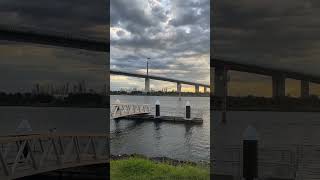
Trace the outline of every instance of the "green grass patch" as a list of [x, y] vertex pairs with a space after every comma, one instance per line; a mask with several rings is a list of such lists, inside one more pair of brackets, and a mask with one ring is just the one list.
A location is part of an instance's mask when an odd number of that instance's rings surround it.
[[176, 166], [169, 165], [168, 163], [160, 163], [149, 160], [144, 158], [138, 157], [131, 157], [127, 159], [115, 160], [111, 160], [110, 166], [111, 170], [111, 179], [114, 180], [145, 180], [143, 179], [150, 180], [177, 180], [181, 179], [186, 180], [190, 179], [191, 180], [209, 180], [210, 178], [209, 167], [203, 167], [191, 165], [183, 164]]

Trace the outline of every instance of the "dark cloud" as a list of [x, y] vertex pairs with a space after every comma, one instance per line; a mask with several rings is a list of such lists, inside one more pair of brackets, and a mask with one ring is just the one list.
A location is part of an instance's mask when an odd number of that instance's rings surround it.
[[107, 26], [109, 19], [108, 0], [92, 0], [88, 1], [84, 0], [41, 0], [43, 1], [35, 0], [30, 0], [26, 1], [22, 0], [2, 0], [0, 3], [0, 18], [1, 24], [10, 25], [14, 27], [18, 27], [22, 26], [34, 28], [41, 30], [54, 31], [87, 35], [106, 39], [107, 34], [108, 36]]
[[[311, 73], [317, 73], [315, 66], [318, 62], [316, 59], [319, 53], [315, 50], [319, 48], [319, 43], [320, 37], [317, 32], [320, 30], [320, 22], [317, 17], [319, 17], [319, 2], [315, 1], [299, 1], [295, 0], [291, 1], [284, 0], [278, 1], [255, 1], [247, 0], [235, 1], [228, 0], [224, 1], [218, 1], [215, 5], [214, 9], [213, 26], [214, 56], [220, 57], [246, 63], [270, 66], [279, 68], [292, 69], [303, 72], [307, 71]], [[307, 62], [315, 62], [313, 65]]]
[[[0, 41], [0, 52], [1, 56], [0, 65], [0, 91], [16, 92], [19, 91], [30, 91], [32, 87], [35, 83], [46, 83], [59, 84], [68, 82], [72, 83], [76, 83], [84, 79], [90, 88], [101, 91], [106, 81], [105, 73], [109, 58], [108, 54], [69, 48], [45, 46], [43, 45]], [[37, 0], [30, 0], [26, 1], [20, 0], [2, 0], [0, 3], [0, 27], [18, 28], [25, 27], [29, 30], [45, 33], [57, 33], [70, 34], [78, 36], [84, 36], [90, 39], [108, 40], [109, 35], [109, 0], [52, 0], [54, 1], [45, 0], [41, 1]]]
[[174, 77], [192, 81], [199, 81], [203, 83], [209, 83], [209, 70], [210, 16], [210, 8], [208, 0], [191, 1], [175, 0], [177, 1], [157, 0], [134, 0], [130, 1], [126, 0], [111, 1], [111, 68], [133, 72], [145, 72], [146, 63], [146, 59], [150, 57], [150, 73], [162, 76]]

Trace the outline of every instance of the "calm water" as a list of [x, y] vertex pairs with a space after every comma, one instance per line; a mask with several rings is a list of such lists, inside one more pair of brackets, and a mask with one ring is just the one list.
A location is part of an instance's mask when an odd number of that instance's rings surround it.
[[258, 136], [258, 145], [260, 149], [259, 154], [259, 177], [269, 177], [271, 176], [283, 179], [320, 179], [320, 130], [320, 113], [316, 112], [256, 112], [252, 111], [248, 112], [244, 111], [238, 112], [227, 112], [227, 122], [224, 124], [221, 123], [221, 112], [214, 112], [212, 121], [214, 128], [210, 130], [213, 135], [213, 159], [215, 159], [215, 172], [231, 174], [235, 176], [241, 176], [241, 163], [238, 164], [234, 162], [241, 162], [241, 151], [244, 131], [249, 125], [256, 128]]
[[52, 107], [0, 107], [0, 135], [4, 135], [11, 134], [15, 133], [16, 128], [21, 121], [25, 119], [29, 121], [29, 122], [34, 133], [41, 132], [48, 132], [49, 129], [56, 128], [58, 132], [63, 132], [88, 133], [92, 132], [99, 133], [106, 133], [107, 122], [106, 118], [105, 109], [91, 108], [74, 108]]
[[173, 97], [137, 96], [111, 96], [111, 104], [118, 99], [123, 103], [150, 104], [153, 106], [157, 99], [159, 99], [161, 106], [161, 115], [178, 114], [183, 116], [184, 112], [184, 108], [186, 101], [190, 101], [192, 108], [192, 113], [196, 116], [202, 116], [204, 120], [204, 124], [195, 126], [182, 124], [161, 123], [149, 122], [137, 122], [130, 120], [121, 120], [119, 121], [111, 120], [110, 124], [111, 136], [111, 153], [114, 154], [135, 153], [142, 154], [153, 157], [154, 156], [164, 156], [181, 160], [202, 161], [209, 161], [210, 143], [210, 112], [209, 97], [182, 97], [180, 102], [178, 97]]
[[[202, 116], [204, 120], [203, 125], [192, 126], [181, 124], [158, 123], [150, 122], [136, 123], [135, 121], [127, 120], [116, 121], [112, 120], [110, 123], [111, 133], [111, 154], [135, 153], [144, 154], [148, 156], [165, 156], [177, 159], [197, 161], [209, 161], [210, 124], [209, 119], [209, 97], [183, 97], [180, 102], [177, 97], [172, 97], [112, 96], [110, 101], [113, 102], [117, 99], [124, 103], [134, 103], [141, 104], [143, 103], [154, 104], [157, 98], [161, 101], [161, 114], [178, 114], [183, 116], [184, 112], [184, 107], [188, 99], [191, 103], [193, 116]], [[34, 133], [48, 132], [49, 129], [56, 128], [58, 132], [93, 133], [105, 133], [107, 125], [106, 109], [84, 108], [43, 107], [0, 107], [0, 136], [14, 134], [19, 123], [23, 120], [28, 120]]]
[[320, 113], [316, 112], [274, 112], [242, 111], [236, 112], [232, 111], [227, 113], [227, 123], [224, 125], [221, 124], [221, 112], [214, 112], [214, 117], [212, 121], [215, 125], [211, 132], [218, 137], [222, 137], [223, 141], [233, 145], [239, 145], [244, 131], [249, 125], [254, 126], [257, 130], [261, 144], [268, 146], [271, 145], [277, 145], [308, 144], [320, 144], [320, 130]]

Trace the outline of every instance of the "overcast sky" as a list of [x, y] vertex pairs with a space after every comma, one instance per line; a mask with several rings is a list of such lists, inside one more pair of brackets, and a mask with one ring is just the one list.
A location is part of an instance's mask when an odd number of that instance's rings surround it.
[[[72, 83], [85, 80], [90, 88], [101, 90], [105, 82], [105, 71], [108, 54], [68, 48], [60, 48], [48, 46], [0, 41], [0, 91], [12, 92], [23, 91], [30, 91], [32, 86], [36, 83], [49, 83], [58, 84], [68, 82]], [[43, 32], [59, 32], [88, 37], [96, 39], [107, 40], [109, 33], [109, 9], [107, 0], [48, 0], [0, 0], [0, 25], [7, 27], [25, 27]]]
[[[272, 67], [319, 75], [320, 61], [320, 1], [316, 0], [262, 0], [258, 1], [252, 0], [219, 0], [214, 2], [214, 16], [212, 17], [213, 41], [214, 43], [212, 56], [218, 57], [236, 62], [259, 65], [266, 67]], [[243, 73], [239, 73], [231, 72], [231, 94], [236, 95], [246, 94], [255, 92], [259, 95], [271, 95], [271, 78], [268, 77], [254, 76]], [[298, 81], [288, 80], [287, 93], [298, 95], [300, 91], [300, 86]], [[313, 88], [312, 93], [320, 93]]]
[[[111, 23], [110, 35], [111, 43], [111, 69], [146, 74], [146, 59], [150, 58], [149, 74], [155, 75], [209, 84], [210, 76], [210, 4], [209, 0], [113, 0], [110, 7]], [[122, 88], [133, 88], [144, 89], [144, 80], [140, 79], [117, 76], [111, 76], [111, 89], [116, 90]], [[151, 81], [151, 88], [161, 90], [162, 88], [175, 89], [177, 84], [158, 81]], [[193, 87], [184, 85], [182, 89], [186, 91], [193, 90]]]

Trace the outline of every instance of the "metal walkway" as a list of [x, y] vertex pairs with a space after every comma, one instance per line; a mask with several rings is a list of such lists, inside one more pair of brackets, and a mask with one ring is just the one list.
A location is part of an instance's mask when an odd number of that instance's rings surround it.
[[147, 114], [151, 112], [151, 107], [147, 104], [137, 105], [139, 104], [129, 104], [115, 103], [117, 104], [112, 104], [111, 111], [110, 115], [111, 119], [115, 119], [128, 116], [142, 114]]
[[108, 163], [109, 161], [108, 134], [63, 134], [49, 133], [47, 134], [38, 134], [14, 136], [0, 137], [0, 178], [1, 180], [18, 178], [61, 169], [81, 166]]

